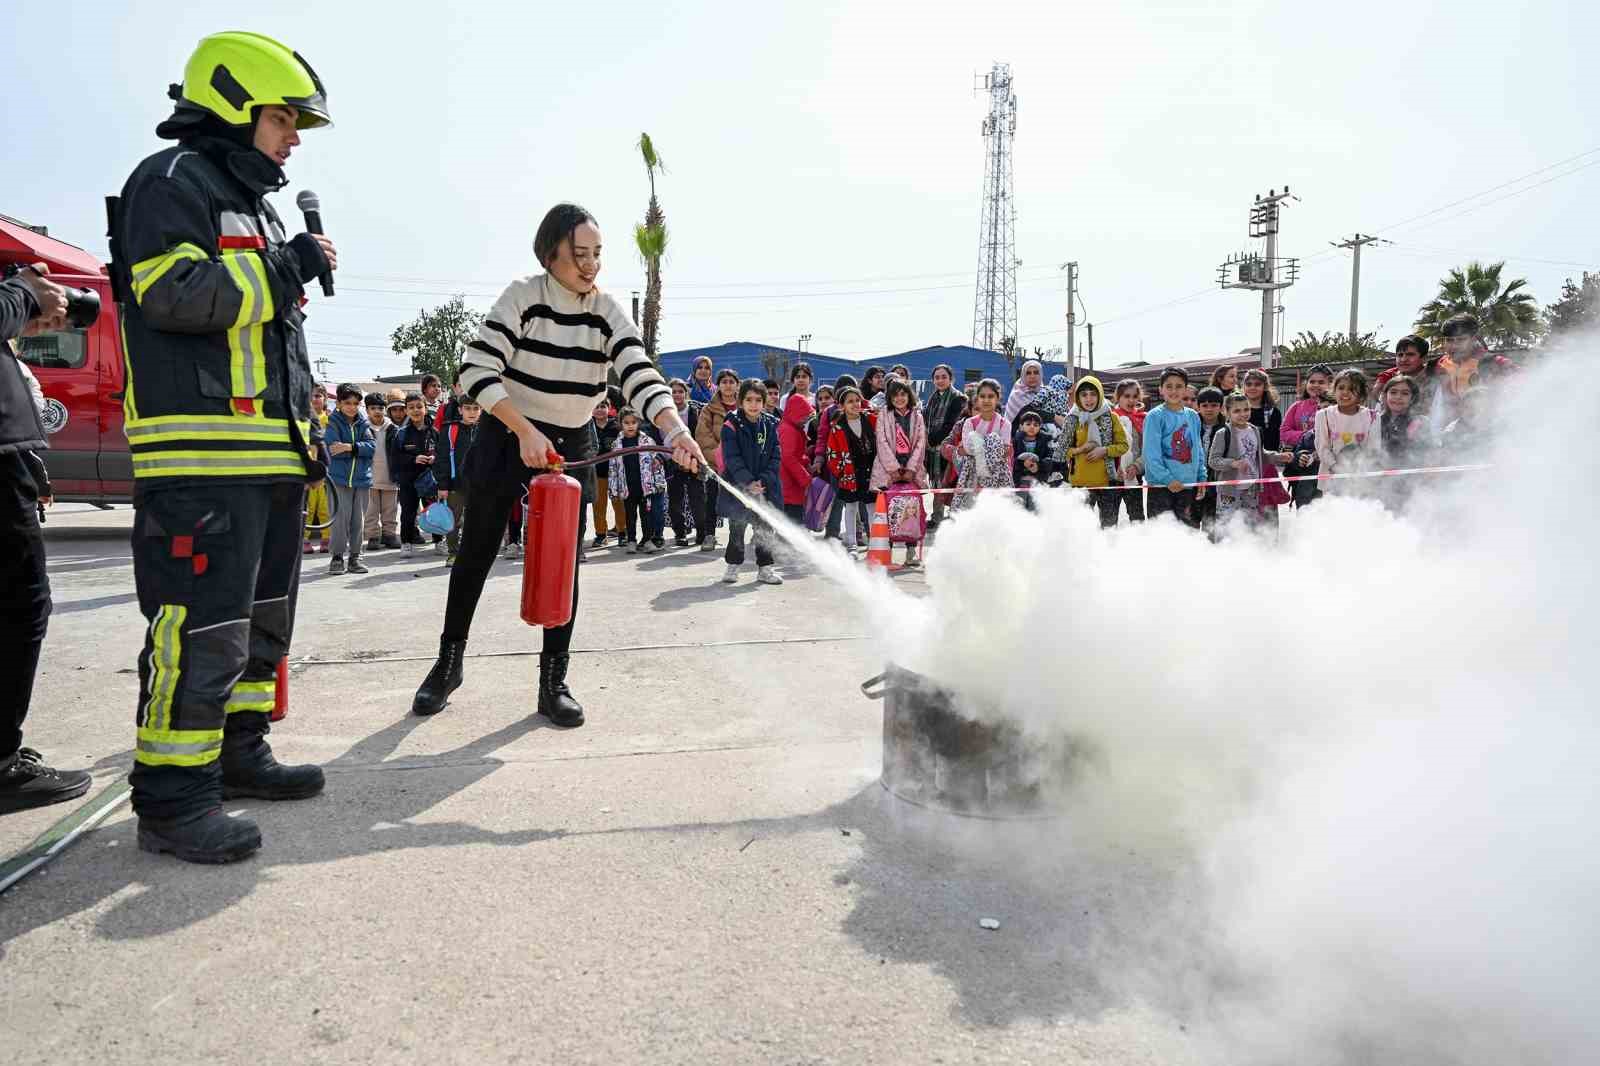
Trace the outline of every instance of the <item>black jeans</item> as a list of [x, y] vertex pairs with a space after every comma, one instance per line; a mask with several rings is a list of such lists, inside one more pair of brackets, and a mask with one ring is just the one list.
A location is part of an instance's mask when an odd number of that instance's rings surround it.
[[401, 480], [399, 484], [400, 520], [400, 535], [403, 544], [421, 544], [425, 542], [417, 526], [417, 517], [421, 502], [416, 490], [415, 481]]
[[764, 521], [747, 513], [745, 518], [729, 518], [729, 540], [725, 555], [725, 562], [734, 565], [741, 565], [746, 561], [745, 534], [747, 527], [753, 528], [754, 551], [757, 564], [763, 567], [773, 565], [774, 557], [769, 541], [771, 534]]
[[[485, 421], [469, 459], [467, 481], [471, 495], [472, 520], [463, 526], [455, 565], [452, 569], [441, 638], [449, 641], [466, 640], [488, 573], [497, 557], [511, 511], [520, 501], [534, 472], [521, 464], [517, 440], [496, 418]], [[541, 430], [565, 459], [574, 460], [590, 457], [590, 442], [586, 427], [566, 429], [539, 424]], [[544, 629], [542, 651], [550, 655], [568, 653], [579, 606], [579, 568], [573, 568], [573, 618], [564, 626]], [[587, 471], [573, 471], [585, 488], [581, 507], [592, 500], [594, 480]]]
[[1097, 509], [1101, 528], [1113, 528], [1117, 525], [1121, 502], [1120, 497], [1131, 493], [1114, 491], [1088, 491], [1086, 495], [1086, 504]]
[[1195, 498], [1196, 490], [1192, 488], [1184, 489], [1174, 492], [1164, 487], [1150, 486], [1148, 514], [1152, 520], [1169, 511], [1173, 513], [1181, 523], [1195, 528], [1199, 527], [1200, 515]]
[[1139, 488], [1131, 488], [1110, 494], [1117, 498], [1117, 506], [1112, 509], [1114, 526], [1116, 517], [1120, 513], [1120, 509], [1125, 505], [1130, 521], [1142, 521], [1146, 518], [1143, 486]]
[[676, 474], [668, 476], [669, 516], [675, 538], [688, 539], [693, 526], [699, 540], [705, 537], [704, 525], [706, 485], [698, 476], [689, 474]]
[[24, 459], [14, 453], [0, 456], [0, 642], [15, 665], [0, 696], [0, 765], [21, 747], [23, 722], [28, 712], [35, 676], [52, 606], [44, 543], [37, 517], [37, 491]]
[[720, 486], [716, 480], [710, 480], [704, 483], [704, 507], [700, 517], [697, 517], [697, 541], [702, 544], [708, 541], [714, 542], [717, 523], [717, 510]]
[[139, 669], [135, 765], [130, 777], [135, 811], [142, 816], [163, 819], [190, 816], [219, 805], [222, 775], [217, 761], [224, 732], [242, 715], [257, 716], [272, 709], [277, 661], [288, 654], [294, 623], [301, 562], [301, 539], [306, 485], [298, 482], [240, 485], [220, 478], [136, 491], [132, 540], [135, 582], [140, 609], [148, 623]]
[[648, 496], [631, 495], [624, 501], [627, 521], [626, 533], [628, 541], [642, 543], [661, 538], [663, 527], [660, 512], [661, 493]]

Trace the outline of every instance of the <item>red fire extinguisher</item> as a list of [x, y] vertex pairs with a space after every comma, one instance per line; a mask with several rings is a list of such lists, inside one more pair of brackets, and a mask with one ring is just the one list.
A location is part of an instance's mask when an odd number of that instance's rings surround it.
[[564, 473], [561, 457], [552, 452], [549, 456], [550, 470], [531, 479], [525, 511], [524, 570], [520, 616], [528, 625], [554, 627], [566, 625], [572, 617], [578, 533], [582, 502], [582, 490], [578, 481]]
[[597, 465], [618, 456], [648, 452], [671, 454], [672, 448], [661, 445], [644, 445], [612, 451], [589, 459], [569, 462], [553, 451], [547, 453], [548, 471], [530, 480], [525, 508], [524, 547], [524, 571], [520, 617], [531, 626], [557, 627], [567, 624], [573, 616], [573, 596], [583, 492], [580, 483], [562, 471]]
[[282, 656], [278, 662], [275, 673], [274, 705], [272, 710], [269, 714], [269, 721], [274, 722], [280, 721], [286, 716], [288, 701], [288, 687], [289, 681], [287, 656]]

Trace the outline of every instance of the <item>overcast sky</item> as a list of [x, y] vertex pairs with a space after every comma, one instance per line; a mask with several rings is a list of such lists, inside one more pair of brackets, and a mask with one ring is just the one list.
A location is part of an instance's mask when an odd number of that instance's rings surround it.
[[972, 340], [985, 103], [973, 76], [1010, 62], [1020, 106], [1015, 150], [1020, 332], [1029, 346], [1064, 344], [1064, 261], [1076, 258], [1099, 365], [1198, 357], [1256, 344], [1259, 297], [1215, 288], [1216, 264], [1247, 245], [1246, 213], [1253, 194], [1287, 183], [1302, 200], [1284, 212], [1281, 253], [1303, 257], [1303, 280], [1283, 294], [1287, 332], [1346, 328], [1350, 256], [1327, 243], [1361, 229], [1396, 241], [1363, 254], [1361, 327], [1391, 341], [1405, 331], [1448, 267], [1471, 258], [1501, 258], [1547, 304], [1565, 277], [1600, 267], [1600, 125], [1593, 117], [1600, 76], [1583, 55], [1600, 36], [1595, 4], [1474, 5], [1357, 1], [1317, 7], [1260, 3], [1034, 3], [532, 4], [522, 0], [368, 4], [256, 0], [240, 21], [193, 4], [59, 2], [0, 5], [6, 173], [0, 208], [103, 255], [103, 195], [116, 191], [138, 159], [162, 146], [152, 135], [192, 45], [207, 32], [238, 27], [277, 36], [305, 55], [325, 81], [336, 126], [308, 133], [277, 205], [292, 220], [295, 191], [317, 189], [342, 261], [334, 300], [315, 294], [309, 312], [313, 354], [333, 358], [333, 380], [409, 370], [386, 344], [393, 326], [458, 291], [485, 308], [512, 275], [532, 272], [531, 233], [550, 204], [572, 198], [596, 213], [607, 242], [603, 283], [624, 298], [643, 281], [630, 236], [649, 195], [634, 141], [647, 129], [670, 167], [658, 185], [673, 237], [665, 271], [664, 350], [742, 340], [791, 345], [808, 331], [815, 351], [855, 358]]

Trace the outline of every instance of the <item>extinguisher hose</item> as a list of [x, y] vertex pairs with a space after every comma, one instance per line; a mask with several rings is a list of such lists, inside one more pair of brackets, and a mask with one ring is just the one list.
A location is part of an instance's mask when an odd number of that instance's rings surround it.
[[[587, 459], [569, 461], [562, 459], [553, 451], [549, 453], [548, 460], [553, 464], [560, 462], [565, 469], [581, 469], [607, 462], [614, 458], [633, 454], [648, 453], [672, 454], [674, 449], [668, 446], [652, 444], [621, 448]], [[714, 475], [708, 463], [702, 462], [698, 477], [702, 480], [710, 480]]]

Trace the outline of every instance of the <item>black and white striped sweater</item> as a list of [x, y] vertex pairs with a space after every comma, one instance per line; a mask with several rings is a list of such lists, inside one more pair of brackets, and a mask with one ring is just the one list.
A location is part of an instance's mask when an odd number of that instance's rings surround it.
[[461, 369], [462, 387], [487, 410], [508, 397], [525, 418], [563, 428], [578, 428], [591, 419], [595, 405], [606, 393], [608, 368], [615, 366], [626, 404], [639, 411], [651, 424], [662, 411], [674, 409], [671, 393], [649, 359], [635, 326], [615, 299], [598, 289], [580, 297], [546, 274], [514, 280], [496, 302], [480, 328], [478, 337], [468, 344]]

